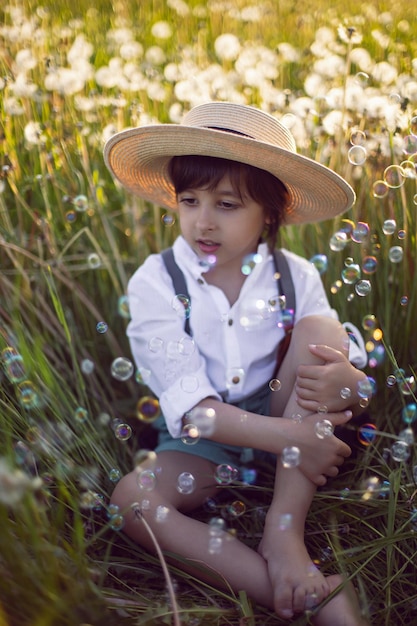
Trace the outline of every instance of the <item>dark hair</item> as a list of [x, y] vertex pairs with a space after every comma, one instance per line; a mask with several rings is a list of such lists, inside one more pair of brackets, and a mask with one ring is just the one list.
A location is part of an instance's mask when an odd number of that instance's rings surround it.
[[169, 175], [174, 186], [176, 195], [189, 188], [204, 188], [215, 189], [225, 175], [229, 176], [235, 192], [242, 196], [242, 191], [247, 193], [253, 200], [262, 206], [269, 223], [265, 225], [265, 238], [271, 250], [275, 247], [279, 227], [283, 220], [283, 216], [290, 197], [287, 188], [280, 180], [265, 170], [243, 163], [215, 157], [186, 155], [173, 157], [169, 163], [168, 168]]

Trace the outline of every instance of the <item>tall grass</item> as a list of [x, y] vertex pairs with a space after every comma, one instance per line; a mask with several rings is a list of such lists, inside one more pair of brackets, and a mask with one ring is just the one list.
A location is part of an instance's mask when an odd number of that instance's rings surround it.
[[[416, 540], [415, 377], [417, 345], [416, 318], [416, 181], [413, 119], [417, 100], [416, 24], [412, 7], [403, 3], [345, 3], [269, 2], [262, 3], [173, 1], [119, 2], [37, 2], [15, 0], [0, 9], [0, 113], [1, 118], [0, 183], [0, 432], [0, 624], [27, 625], [90, 624], [279, 624], [280, 619], [240, 595], [216, 591], [174, 568], [163, 577], [164, 560], [148, 555], [122, 535], [123, 516], [107, 504], [115, 480], [133, 466], [136, 452], [153, 446], [152, 428], [137, 410], [137, 401], [148, 393], [143, 377], [120, 380], [110, 372], [115, 358], [130, 358], [125, 332], [129, 313], [124, 297], [128, 278], [147, 255], [171, 244], [178, 232], [174, 216], [128, 195], [112, 181], [102, 161], [103, 140], [115, 130], [150, 121], [177, 121], [185, 110], [202, 99], [233, 99], [255, 104], [287, 120], [296, 137], [300, 152], [330, 165], [353, 184], [358, 200], [350, 213], [335, 221], [282, 230], [281, 244], [310, 259], [319, 253], [327, 258], [323, 278], [331, 302], [342, 318], [360, 326], [370, 351], [367, 372], [376, 384], [366, 419], [377, 427], [370, 445], [359, 445], [356, 430], [350, 432], [360, 451], [338, 479], [316, 495], [307, 525], [310, 550], [324, 571], [343, 570], [357, 585], [365, 610], [375, 626], [412, 625], [417, 618]], [[257, 543], [273, 482], [265, 468], [258, 468], [257, 484], [221, 489], [213, 510], [226, 516], [228, 526], [250, 545]], [[367, 158], [355, 165], [348, 153], [360, 136]], [[237, 497], [245, 504], [243, 516], [230, 518], [228, 504]], [[390, 180], [386, 168], [404, 163], [397, 182]], [[403, 461], [391, 446], [406, 439]], [[385, 176], [390, 184], [376, 195], [374, 184]], [[234, 37], [219, 48], [221, 34]], [[308, 624], [308, 616], [300, 616], [296, 624]], [[205, 520], [214, 512], [199, 511]]]

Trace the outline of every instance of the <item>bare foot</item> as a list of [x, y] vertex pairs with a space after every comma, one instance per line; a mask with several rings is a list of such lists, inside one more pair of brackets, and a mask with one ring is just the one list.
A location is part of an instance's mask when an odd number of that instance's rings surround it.
[[322, 602], [331, 591], [326, 579], [313, 564], [302, 539], [297, 532], [289, 528], [284, 530], [276, 531], [272, 534], [265, 531], [264, 536], [259, 546], [258, 551], [267, 562], [270, 580], [274, 590], [274, 607], [277, 614], [284, 619], [290, 619], [296, 613], [311, 609]]
[[346, 582], [341, 575], [333, 575], [326, 578], [331, 593], [340, 585], [344, 584], [340, 591], [319, 610], [313, 619], [314, 626], [369, 626], [369, 622], [362, 616], [356, 592], [355, 591], [351, 582]]

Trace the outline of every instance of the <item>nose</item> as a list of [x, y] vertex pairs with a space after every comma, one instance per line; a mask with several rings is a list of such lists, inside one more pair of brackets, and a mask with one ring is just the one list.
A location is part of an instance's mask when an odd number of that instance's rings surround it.
[[213, 212], [209, 206], [205, 204], [201, 204], [198, 211], [198, 215], [196, 225], [202, 232], [207, 231], [212, 231], [215, 227], [215, 221], [214, 217]]

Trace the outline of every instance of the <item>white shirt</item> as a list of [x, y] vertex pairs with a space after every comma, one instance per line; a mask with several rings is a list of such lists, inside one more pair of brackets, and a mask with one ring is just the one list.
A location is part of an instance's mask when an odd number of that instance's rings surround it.
[[[150, 255], [128, 282], [128, 296], [131, 318], [127, 331], [133, 356], [142, 379], [157, 397], [169, 431], [173, 437], [180, 437], [182, 416], [205, 398], [212, 397], [229, 402], [236, 402], [253, 393], [273, 378], [276, 365], [277, 348], [285, 332], [280, 326], [281, 312], [277, 303], [278, 287], [273, 258], [264, 242], [257, 249], [263, 261], [256, 264], [244, 283], [237, 301], [231, 306], [222, 290], [206, 282], [203, 275], [207, 268], [180, 235], [173, 246], [175, 260], [185, 276], [191, 303], [189, 314], [192, 338], [184, 330], [185, 308], [176, 297], [171, 279], [159, 254]], [[319, 314], [337, 319], [337, 314], [329, 305], [319, 273], [312, 263], [284, 249], [294, 282], [296, 305], [295, 323], [305, 316]], [[363, 359], [362, 351], [351, 341], [350, 361], [360, 363]]]

